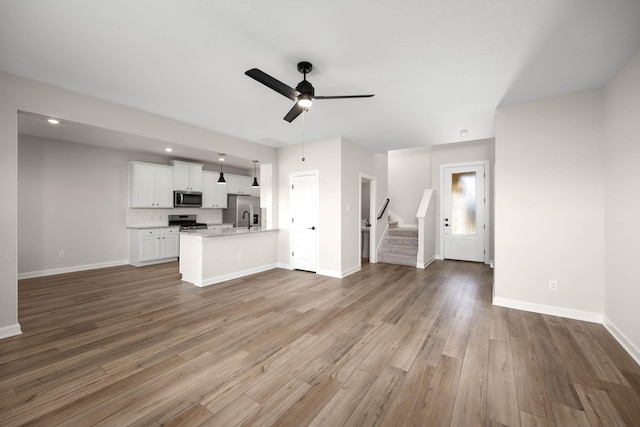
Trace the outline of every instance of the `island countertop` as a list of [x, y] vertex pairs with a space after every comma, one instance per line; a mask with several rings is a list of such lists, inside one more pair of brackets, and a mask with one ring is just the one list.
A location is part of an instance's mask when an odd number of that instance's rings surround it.
[[207, 229], [184, 231], [180, 232], [180, 234], [197, 237], [206, 238], [212, 238], [230, 236], [249, 234], [256, 234], [261, 233], [278, 231], [278, 229], [268, 229], [257, 227], [249, 229], [244, 227], [239, 227], [237, 228], [231, 228], [216, 230], [205, 230]]

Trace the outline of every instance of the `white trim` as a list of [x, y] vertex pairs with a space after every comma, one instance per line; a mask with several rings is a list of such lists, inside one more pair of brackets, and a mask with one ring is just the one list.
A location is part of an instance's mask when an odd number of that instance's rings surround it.
[[430, 264], [434, 262], [436, 258], [434, 257], [432, 257], [424, 263], [417, 263], [417, 268], [423, 269], [427, 268]]
[[444, 257], [440, 254], [436, 254], [435, 257], [436, 260], [444, 260]]
[[617, 327], [605, 314], [603, 321], [603, 324], [605, 327], [611, 334], [638, 364], [640, 364], [640, 348], [636, 345], [623, 333]]
[[194, 284], [195, 286], [202, 287], [208, 286], [226, 281], [231, 280], [277, 268], [277, 263], [272, 263], [274, 264], [270, 264], [249, 269], [227, 274], [218, 276], [211, 277], [206, 279], [197, 279], [192, 282], [184, 279], [183, 280]]
[[492, 305], [532, 312], [584, 321], [599, 323], [603, 323], [603, 313], [591, 312], [567, 308], [534, 303], [529, 302], [498, 297], [493, 297]]
[[21, 328], [19, 323], [16, 323], [16, 324], [0, 328], [0, 339], [8, 338], [14, 336], [21, 335], [22, 333]]
[[[384, 238], [387, 233], [389, 228], [389, 224], [387, 223], [385, 227], [384, 231], [382, 234], [382, 238], [377, 242], [376, 251], [376, 255], [379, 250], [384, 240]], [[377, 263], [377, 259], [376, 257], [376, 261]], [[371, 239], [371, 236], [370, 237]]]
[[278, 262], [276, 265], [277, 268], [285, 269], [289, 270], [293, 270], [293, 268], [291, 264]]
[[[61, 274], [83, 271], [104, 268], [126, 265], [129, 264], [129, 259], [121, 260], [99, 263], [66, 267], [39, 271], [19, 273], [17, 277], [18, 280], [32, 278]], [[161, 262], [177, 261], [177, 257], [172, 259], [158, 261]], [[156, 263], [158, 262], [150, 262], [150, 264]]]
[[358, 265], [353, 267], [342, 271], [341, 276], [341, 278], [343, 278], [355, 273], [361, 270], [361, 265]]
[[[484, 169], [485, 191], [485, 206], [484, 219], [485, 223], [484, 234], [484, 263], [489, 264], [489, 242], [491, 233], [490, 226], [490, 189], [490, 164], [489, 160], [482, 160], [480, 161], [467, 162], [444, 164], [440, 165], [440, 221], [444, 218], [444, 201], [445, 193], [444, 189], [445, 181], [445, 168], [458, 167], [463, 167], [477, 165], [483, 165]], [[439, 227], [440, 243], [440, 247], [443, 254], [444, 254], [444, 234], [442, 231], [442, 223]]]
[[332, 270], [318, 269], [315, 274], [341, 279], [342, 277], [343, 279], [342, 272]]

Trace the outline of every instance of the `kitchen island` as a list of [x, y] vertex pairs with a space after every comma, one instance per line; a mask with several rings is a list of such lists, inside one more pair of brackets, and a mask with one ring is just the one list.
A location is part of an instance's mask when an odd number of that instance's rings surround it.
[[206, 286], [276, 268], [277, 264], [277, 229], [245, 228], [234, 228], [222, 230], [198, 230], [180, 233], [180, 249], [179, 268], [183, 280], [200, 287]]

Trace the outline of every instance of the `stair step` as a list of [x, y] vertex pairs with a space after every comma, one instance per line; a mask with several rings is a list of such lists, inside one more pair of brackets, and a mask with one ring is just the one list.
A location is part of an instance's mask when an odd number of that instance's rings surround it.
[[413, 247], [417, 248], [418, 244], [417, 238], [405, 237], [400, 237], [386, 236], [383, 241], [382, 245], [389, 245], [402, 246]]
[[384, 254], [394, 254], [401, 255], [417, 257], [417, 246], [395, 245], [387, 244], [383, 244], [380, 248], [379, 253]]
[[404, 265], [412, 267], [416, 267], [417, 264], [417, 260], [415, 256], [411, 257], [412, 256], [405, 256], [394, 254], [378, 254], [378, 262], [393, 264]]
[[417, 238], [418, 236], [418, 230], [413, 228], [390, 228], [388, 232], [388, 235], [394, 237], [412, 237]]

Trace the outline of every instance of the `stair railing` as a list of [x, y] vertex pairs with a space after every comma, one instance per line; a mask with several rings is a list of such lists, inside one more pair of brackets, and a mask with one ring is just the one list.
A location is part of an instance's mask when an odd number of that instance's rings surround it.
[[377, 217], [377, 220], [379, 220], [383, 217], [384, 213], [386, 210], [389, 204], [390, 200], [391, 199], [387, 198], [386, 199], [384, 203], [384, 207], [383, 205], [382, 210], [380, 213]]

